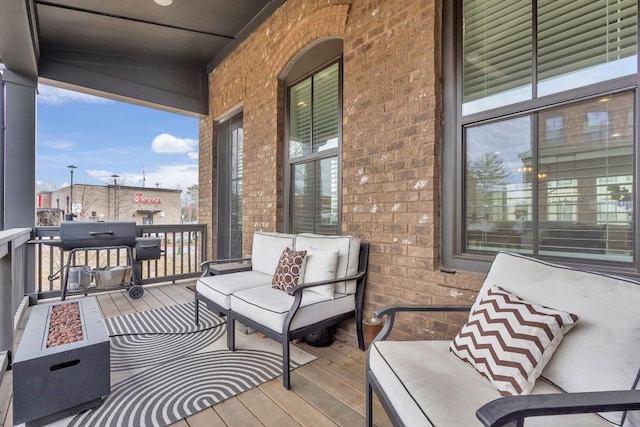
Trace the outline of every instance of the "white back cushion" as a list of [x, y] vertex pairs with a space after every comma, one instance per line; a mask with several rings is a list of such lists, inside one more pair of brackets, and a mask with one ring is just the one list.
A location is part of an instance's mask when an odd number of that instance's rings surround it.
[[281, 255], [286, 247], [293, 249], [294, 245], [295, 236], [290, 234], [267, 232], [255, 232], [253, 238], [252, 257], [252, 270], [271, 275], [275, 273], [276, 268]]
[[[302, 283], [308, 283], [331, 280], [335, 279], [338, 259], [338, 250], [329, 250], [312, 248], [307, 251], [303, 280]], [[309, 288], [308, 287], [307, 291], [319, 293], [333, 299], [335, 291], [335, 285], [331, 284]]]
[[[336, 271], [336, 278], [341, 278], [357, 274], [358, 270], [360, 243], [360, 239], [353, 236], [333, 236], [304, 233], [296, 236], [296, 250], [308, 250], [312, 248], [338, 251], [338, 263]], [[355, 281], [350, 281], [337, 284], [334, 292], [351, 294], [355, 293], [356, 287]]]
[[[484, 282], [472, 311], [492, 285], [500, 286], [522, 298], [541, 305], [573, 313], [579, 316], [577, 324], [565, 338], [541, 375], [568, 392], [611, 390], [631, 390], [640, 369], [640, 322], [637, 317], [640, 304], [640, 284], [633, 281], [552, 264], [514, 254], [498, 253]], [[612, 422], [620, 423], [621, 413], [601, 414]]]

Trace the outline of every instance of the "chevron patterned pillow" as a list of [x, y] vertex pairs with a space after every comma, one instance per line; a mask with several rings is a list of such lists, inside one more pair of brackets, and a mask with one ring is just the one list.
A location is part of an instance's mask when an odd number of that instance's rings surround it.
[[540, 374], [567, 332], [573, 327], [578, 319], [577, 315], [545, 307], [525, 301], [497, 286], [492, 286], [476, 308], [470, 315], [468, 320], [450, 345], [450, 351], [463, 360], [469, 363], [492, 383], [503, 396], [529, 394]]

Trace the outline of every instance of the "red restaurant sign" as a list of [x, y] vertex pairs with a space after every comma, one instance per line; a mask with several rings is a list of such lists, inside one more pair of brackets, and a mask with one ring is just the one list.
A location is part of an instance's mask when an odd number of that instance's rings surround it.
[[136, 192], [133, 196], [133, 201], [134, 203], [143, 204], [160, 204], [162, 203], [161, 198], [144, 198], [141, 192]]

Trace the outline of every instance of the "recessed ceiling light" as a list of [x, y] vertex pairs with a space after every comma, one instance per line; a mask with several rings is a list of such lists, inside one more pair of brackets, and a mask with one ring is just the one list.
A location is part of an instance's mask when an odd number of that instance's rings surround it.
[[173, 0], [154, 0], [155, 3], [162, 6], [168, 6], [172, 4], [173, 2]]

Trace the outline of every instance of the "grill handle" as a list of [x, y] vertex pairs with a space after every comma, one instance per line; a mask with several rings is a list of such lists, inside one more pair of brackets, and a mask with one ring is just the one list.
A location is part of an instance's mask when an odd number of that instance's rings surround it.
[[89, 232], [88, 234], [92, 236], [101, 235], [112, 235], [115, 233], [112, 231], [101, 231], [97, 232]]

